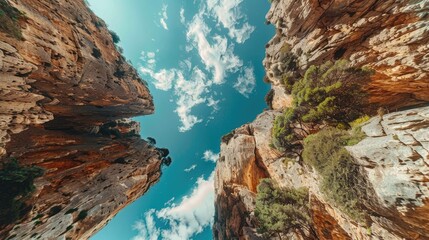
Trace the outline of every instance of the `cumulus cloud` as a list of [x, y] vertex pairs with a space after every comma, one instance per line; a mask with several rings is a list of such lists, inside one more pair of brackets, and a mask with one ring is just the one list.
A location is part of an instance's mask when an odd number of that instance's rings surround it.
[[206, 76], [200, 69], [196, 67], [193, 71], [189, 81], [185, 79], [182, 72], [178, 72], [177, 77], [175, 88], [175, 93], [178, 98], [177, 103], [177, 107], [175, 111], [178, 115], [182, 124], [179, 128], [179, 132], [184, 132], [189, 130], [196, 124], [202, 122], [202, 119], [200, 119], [196, 116], [191, 113], [192, 108], [200, 104], [204, 103], [207, 99], [202, 95], [207, 92]]
[[256, 82], [255, 78], [254, 71], [253, 67], [248, 67], [244, 68], [244, 75], [240, 75], [237, 80], [237, 81], [234, 85], [234, 87], [239, 93], [248, 98], [251, 93], [253, 92]]
[[158, 89], [166, 91], [171, 89], [172, 88], [172, 84], [176, 74], [174, 69], [162, 69], [157, 72], [154, 72], [151, 68], [145, 67], [140, 67], [140, 71], [144, 74], [151, 76], [151, 77], [154, 81], [153, 82], [154, 86]]
[[206, 70], [212, 72], [213, 76], [213, 83], [218, 84], [224, 83], [224, 78], [228, 72], [236, 72], [243, 64], [240, 58], [233, 53], [234, 45], [232, 44], [228, 44], [228, 40], [226, 38], [219, 35], [215, 35], [212, 40], [212, 45], [207, 38], [210, 32], [210, 29], [202, 18], [202, 14], [200, 14], [195, 16], [189, 25], [187, 33], [187, 39], [197, 50], [202, 62], [206, 66]]
[[135, 240], [157, 240], [160, 235], [160, 229], [155, 226], [155, 223], [153, 215], [154, 215], [155, 211], [156, 210], [152, 209], [145, 213], [145, 220], [143, 221], [141, 220], [134, 223], [133, 229], [137, 230], [139, 234], [131, 239]]
[[148, 52], [142, 51], [140, 55], [140, 58], [148, 69], [154, 69], [156, 66], [156, 53], [154, 52]]
[[[186, 40], [185, 51], [190, 55], [195, 52], [198, 56], [179, 61], [179, 67], [168, 69], [157, 69], [157, 52], [142, 52], [141, 59], [145, 62], [140, 68], [140, 72], [152, 78], [152, 82], [157, 89], [165, 91], [173, 90], [177, 106], [175, 110], [180, 120], [179, 132], [185, 132], [190, 130], [197, 124], [213, 118], [213, 114], [219, 110], [219, 96], [212, 92], [214, 85], [223, 85], [229, 76], [241, 73], [233, 87], [247, 98], [253, 90], [255, 85], [255, 79], [252, 67], [243, 67], [243, 62], [234, 52], [234, 42], [243, 43], [255, 29], [246, 22], [246, 16], [241, 13], [240, 6], [242, 0], [210, 0], [201, 4], [196, 14], [191, 19], [185, 19], [185, 10], [182, 6], [179, 13], [181, 22], [186, 28]], [[214, 21], [227, 28], [229, 37], [216, 32], [207, 23]], [[209, 116], [198, 116], [193, 110], [200, 105], [204, 105], [214, 110]], [[164, 3], [159, 14], [161, 23], [165, 29], [169, 29], [166, 23], [168, 18], [167, 11], [168, 6]]]
[[[196, 186], [190, 194], [182, 198], [182, 201], [177, 205], [173, 204], [158, 211], [152, 210], [148, 211], [145, 215], [145, 221], [137, 221], [133, 227], [138, 230], [138, 235], [133, 238], [134, 240], [147, 239], [157, 239], [161, 236], [161, 239], [177, 240], [190, 239], [195, 235], [202, 232], [204, 228], [209, 227], [213, 224], [214, 210], [214, 174], [212, 173], [208, 179], [204, 179], [204, 176], [197, 179]], [[160, 229], [156, 227], [154, 223], [154, 216], [159, 220], [165, 220], [169, 228]]]
[[[207, 8], [213, 17], [217, 19], [218, 23], [228, 30], [228, 35], [233, 38], [239, 43], [243, 43], [249, 38], [251, 34], [256, 28], [247, 22], [247, 17], [241, 11], [239, 6], [244, 0], [207, 0]], [[241, 24], [241, 22], [245, 22]]]
[[218, 162], [217, 161], [219, 158], [219, 153], [215, 153], [211, 150], [206, 150], [203, 154], [203, 159], [206, 161]]
[[152, 77], [157, 81], [154, 83], [155, 87], [161, 90], [165, 90], [164, 91], [168, 90], [172, 88], [172, 83], [174, 79], [175, 73], [175, 71], [173, 70], [162, 69], [158, 72], [154, 73]]
[[195, 169], [197, 166], [198, 165], [194, 164], [192, 165], [188, 168], [184, 169], [185, 172], [189, 172]]
[[161, 12], [159, 13], [160, 19], [160, 23], [165, 30], [168, 30], [168, 27], [166, 21], [168, 18], [167, 11], [168, 5], [164, 4], [163, 4]]

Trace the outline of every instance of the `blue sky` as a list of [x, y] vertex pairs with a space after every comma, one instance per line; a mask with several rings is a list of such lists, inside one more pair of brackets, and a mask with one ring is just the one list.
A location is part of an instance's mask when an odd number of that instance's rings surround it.
[[166, 1], [128, 0], [89, 0], [91, 7], [121, 38], [120, 46], [124, 49], [124, 54], [139, 71], [140, 75], [147, 81], [155, 102], [156, 114], [136, 118], [141, 124], [141, 135], [155, 137], [158, 146], [169, 148], [174, 162], [167, 168], [163, 168], [162, 179], [143, 196], [120, 212], [109, 224], [92, 238], [93, 240], [140, 239], [212, 239], [211, 225], [214, 213], [213, 172], [219, 151], [221, 136], [242, 125], [253, 120], [266, 106], [263, 98], [270, 88], [262, 80], [264, 73], [262, 62], [265, 52], [265, 45], [274, 34], [274, 27], [265, 25], [265, 15], [269, 7], [268, 1], [219, 0], [197, 1]]

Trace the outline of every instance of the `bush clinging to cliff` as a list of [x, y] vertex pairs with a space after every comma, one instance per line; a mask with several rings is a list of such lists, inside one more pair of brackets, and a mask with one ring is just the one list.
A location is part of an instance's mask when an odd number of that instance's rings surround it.
[[317, 123], [325, 122], [332, 123], [347, 123], [359, 117], [364, 113], [365, 101], [365, 94], [363, 87], [369, 80], [370, 72], [362, 69], [349, 67], [348, 62], [342, 60], [334, 63], [329, 61], [322, 65], [318, 66], [311, 66], [305, 73], [303, 78], [294, 84], [292, 92], [295, 107], [300, 109], [304, 113], [302, 117], [303, 121]]
[[117, 34], [117, 33], [112, 30], [109, 30], [109, 32], [111, 36], [114, 43], [116, 44], [120, 42], [120, 38]]
[[303, 156], [304, 162], [313, 167], [322, 177], [321, 185], [321, 189], [326, 196], [338, 206], [347, 214], [355, 220], [362, 221], [364, 216], [363, 207], [361, 201], [366, 198], [364, 177], [360, 174], [359, 166], [355, 163], [353, 158], [344, 147], [351, 144], [349, 142], [358, 142], [362, 139], [362, 135], [359, 130], [349, 132], [330, 127], [321, 130], [320, 132], [308, 136], [304, 141], [304, 147]]
[[263, 179], [258, 186], [258, 191], [256, 201], [255, 215], [258, 220], [258, 231], [268, 237], [276, 234], [280, 236], [280, 234], [286, 234], [293, 230], [304, 228], [308, 228], [310, 220], [308, 205], [308, 191], [302, 188], [298, 189], [289, 188], [285, 189], [282, 189], [274, 185], [274, 183], [269, 179]]

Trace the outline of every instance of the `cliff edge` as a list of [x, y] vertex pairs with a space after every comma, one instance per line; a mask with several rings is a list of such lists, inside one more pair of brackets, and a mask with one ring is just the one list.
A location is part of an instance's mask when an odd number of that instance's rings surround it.
[[83, 1], [49, 1], [11, 0], [1, 1], [0, 54], [0, 154], [4, 163], [15, 157], [21, 166], [37, 166], [43, 169], [44, 175], [34, 180], [35, 190], [31, 196], [20, 200], [25, 202], [25, 209], [20, 209], [19, 220], [1, 227], [0, 238], [17, 239], [87, 239], [102, 227], [121, 209], [146, 192], [151, 185], [158, 181], [161, 174], [162, 153], [154, 146], [139, 138], [140, 127], [137, 123], [123, 118], [154, 113], [153, 100], [147, 87], [136, 71], [122, 56], [115, 45], [112, 33], [107, 28], [106, 24], [91, 11]]
[[[426, 170], [429, 159], [429, 127], [428, 123], [429, 79], [428, 43], [429, 35], [429, 1], [349, 1], [335, 0], [319, 1], [307, 0], [303, 1], [273, 0], [266, 19], [277, 28], [276, 34], [266, 46], [266, 56], [263, 63], [266, 71], [265, 81], [271, 84], [272, 89], [266, 98], [269, 109], [260, 114], [254, 122], [242, 126], [222, 138], [221, 151], [215, 174], [215, 219], [213, 229], [214, 239], [429, 239], [428, 223], [426, 219], [428, 194], [426, 184], [428, 174]], [[311, 165], [302, 156], [297, 156], [274, 147], [272, 134], [276, 118], [287, 115], [287, 110], [296, 107], [298, 103], [293, 98], [295, 90], [288, 86], [290, 79], [308, 78], [304, 73], [311, 65], [322, 66], [326, 61], [347, 60], [349, 66], [371, 70], [370, 80], [364, 87], [367, 112], [373, 116], [356, 127], [363, 134], [352, 145], [344, 147], [344, 156], [350, 156], [354, 172], [358, 177], [361, 185], [352, 186], [365, 196], [349, 205], [360, 205], [365, 217], [360, 219], [355, 218], [329, 194], [329, 187], [336, 194], [345, 194], [336, 188], [338, 179], [330, 185], [325, 180], [336, 174], [323, 172]], [[264, 179], [269, 179], [277, 188], [297, 194], [293, 189], [306, 189], [307, 195], [299, 211], [307, 208], [308, 216], [305, 224], [294, 222], [293, 217], [286, 214], [294, 212], [286, 207], [283, 217], [289, 218], [290, 231], [284, 228], [268, 234], [261, 234], [261, 210], [257, 211], [258, 185]], [[323, 121], [305, 126], [302, 131], [311, 136], [322, 136], [316, 132], [330, 124]], [[275, 228], [276, 223], [284, 225], [284, 220], [273, 217], [270, 227]], [[318, 144], [327, 147], [332, 137]], [[301, 139], [299, 145], [306, 145], [310, 140]], [[324, 152], [314, 152], [313, 156], [322, 156]], [[289, 201], [281, 204], [293, 207]]]

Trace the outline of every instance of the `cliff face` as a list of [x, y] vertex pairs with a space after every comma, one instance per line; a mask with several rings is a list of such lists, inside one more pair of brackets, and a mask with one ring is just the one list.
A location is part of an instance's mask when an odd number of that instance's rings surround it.
[[52, 119], [52, 114], [59, 118], [67, 117], [76, 122], [100, 122], [111, 119], [152, 113], [154, 109], [151, 95], [134, 69], [130, 66], [115, 48], [112, 38], [104, 22], [93, 14], [82, 1], [57, 1], [53, 2], [25, 0], [21, 1], [10, 1], [10, 4], [24, 15], [19, 22], [24, 40], [18, 40], [5, 33], [0, 32], [0, 63], [2, 80], [2, 91], [1, 98], [4, 115], [2, 119], [2, 130], [7, 129], [11, 132], [17, 132], [29, 125], [42, 123]]
[[264, 64], [269, 81], [273, 83], [276, 93], [275, 99], [281, 102], [282, 91], [279, 87], [281, 76], [286, 69], [284, 59], [289, 51], [297, 55], [300, 67], [304, 68], [309, 65], [322, 63], [328, 60], [347, 59], [355, 66], [366, 66], [376, 71], [368, 88], [371, 103], [394, 109], [399, 107], [413, 105], [423, 102], [429, 101], [428, 83], [429, 61], [428, 55], [429, 19], [427, 13], [429, 9], [429, 2], [425, 0], [421, 1], [370, 0], [358, 1], [332, 0], [321, 1], [315, 0], [294, 1], [288, 0], [274, 0], [266, 17], [268, 22], [274, 25], [277, 30], [276, 34], [267, 46]]
[[[259, 239], [255, 229], [257, 225], [253, 212], [255, 201], [255, 186], [261, 178], [269, 177], [282, 187], [307, 187], [311, 193], [310, 202], [313, 223], [319, 239], [424, 239], [429, 237], [428, 223], [426, 218], [428, 193], [426, 184], [427, 178], [427, 163], [429, 159], [429, 124], [429, 106], [385, 115], [381, 118], [376, 116], [363, 126], [363, 130], [367, 137], [356, 145], [347, 148], [362, 168], [364, 175], [369, 182], [367, 191], [373, 193], [368, 201], [371, 212], [371, 225], [365, 227], [355, 222], [325, 197], [320, 190], [320, 176], [313, 170], [294, 161], [288, 161], [278, 152], [270, 147], [272, 122], [279, 113], [275, 111], [267, 111], [258, 116], [254, 122], [243, 126], [232, 133], [229, 140], [221, 143], [221, 156], [216, 168], [215, 182], [216, 196], [216, 210], [214, 230], [216, 239]], [[306, 236], [296, 235], [290, 238], [299, 239]]]
[[[429, 143], [428, 107], [416, 107], [429, 101], [429, 64], [428, 60], [429, 18], [429, 1], [345, 1], [339, 0], [317, 1], [310, 0], [302, 1], [274, 0], [266, 20], [277, 28], [276, 34], [266, 47], [266, 57], [263, 62], [267, 73], [266, 80], [272, 84], [271, 103], [272, 110], [265, 111], [253, 122], [240, 127], [224, 137], [221, 144], [221, 155], [216, 168], [215, 182], [216, 196], [216, 212], [213, 230], [216, 239], [265, 239], [256, 233], [257, 221], [254, 215], [256, 187], [260, 179], [268, 177], [281, 187], [309, 188], [310, 214], [312, 224], [318, 239], [429, 239], [426, 216], [429, 195], [426, 188], [428, 174], [426, 170], [429, 159]], [[321, 177], [315, 170], [299, 161], [282, 157], [282, 153], [269, 146], [272, 141], [271, 132], [275, 117], [281, 114], [284, 108], [291, 106], [292, 98], [286, 92], [282, 82], [288, 67], [288, 53], [296, 54], [299, 67], [304, 69], [313, 64], [321, 64], [328, 60], [347, 59], [353, 66], [370, 68], [375, 71], [366, 90], [370, 102], [374, 109], [382, 106], [396, 112], [373, 118], [361, 128], [367, 137], [356, 145], [346, 148], [358, 165], [361, 173], [367, 183], [365, 190], [370, 198], [361, 200], [368, 209], [369, 218], [367, 227], [353, 220], [323, 194], [320, 188]], [[294, 232], [282, 239], [309, 239], [303, 232]], [[413, 107], [409, 110], [395, 111], [405, 106]]]
[[45, 175], [35, 180], [36, 191], [26, 203], [32, 207], [18, 223], [3, 227], [0, 231], [0, 238], [14, 235], [16, 239], [86, 239], [102, 227], [121, 209], [144, 193], [160, 178], [161, 157], [158, 151], [139, 137], [139, 124], [128, 120], [119, 120], [128, 117], [153, 113], [154, 109], [152, 98], [147, 88], [136, 72], [125, 60], [117, 50], [105, 23], [91, 12], [83, 1], [51, 1], [14, 0], [7, 2], [21, 13], [16, 24], [21, 31], [22, 39], [0, 30], [0, 154], [3, 158], [16, 157], [22, 166], [35, 165], [45, 168]]

